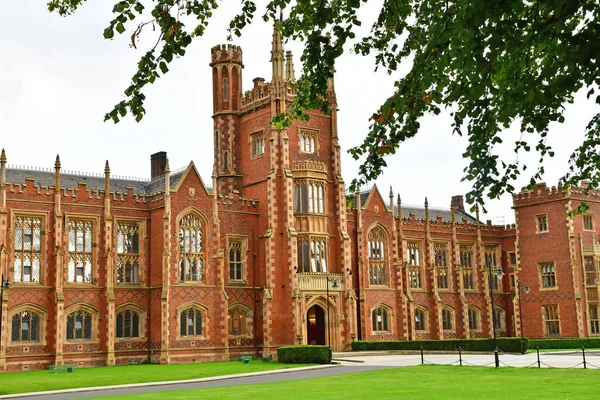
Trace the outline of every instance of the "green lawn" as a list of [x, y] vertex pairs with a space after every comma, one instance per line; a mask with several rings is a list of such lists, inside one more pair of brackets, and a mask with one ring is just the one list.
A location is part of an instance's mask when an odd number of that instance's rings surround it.
[[75, 388], [161, 381], [183, 380], [242, 373], [299, 367], [305, 365], [293, 364], [283, 364], [273, 361], [267, 363], [255, 360], [248, 364], [243, 364], [238, 361], [185, 364], [158, 365], [154, 364], [76, 369], [74, 373], [62, 373], [52, 374], [46, 370], [42, 371], [0, 373], [0, 395], [6, 394]]
[[245, 398], [266, 400], [293, 399], [379, 399], [423, 399], [427, 400], [440, 399], [496, 399], [500, 400], [517, 399], [567, 399], [571, 400], [596, 398], [600, 370], [565, 369], [504, 368], [444, 366], [423, 365], [425, 366], [406, 367], [311, 379], [267, 384], [148, 393], [135, 396], [128, 395], [127, 399], [217, 399], [221, 400]]

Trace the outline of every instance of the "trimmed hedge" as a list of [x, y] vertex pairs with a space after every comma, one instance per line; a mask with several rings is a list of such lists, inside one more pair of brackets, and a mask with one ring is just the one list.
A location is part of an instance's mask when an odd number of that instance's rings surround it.
[[582, 347], [587, 348], [600, 348], [600, 337], [595, 337], [593, 338], [572, 338], [550, 339], [531, 339], [529, 342], [529, 347], [533, 349], [537, 347], [541, 349], [581, 349]]
[[[376, 341], [372, 342], [356, 341], [351, 344], [354, 351], [382, 350], [419, 350], [423, 347], [423, 350], [450, 351], [457, 351], [460, 345], [463, 351], [493, 351], [494, 347], [494, 341], [490, 338], [484, 339], [460, 339], [438, 340], [391, 341]], [[496, 338], [497, 344], [500, 351], [511, 353], [521, 353], [521, 338]], [[525, 337], [525, 351], [528, 347], [528, 339]]]
[[329, 346], [307, 345], [294, 345], [292, 346], [285, 346], [277, 348], [277, 353], [278, 361], [282, 363], [293, 363], [308, 364], [310, 363], [325, 364], [329, 363]]

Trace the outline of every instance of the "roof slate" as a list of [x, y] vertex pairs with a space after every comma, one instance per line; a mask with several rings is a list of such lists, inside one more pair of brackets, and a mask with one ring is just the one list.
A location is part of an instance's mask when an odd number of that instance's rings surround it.
[[[161, 176], [151, 181], [147, 181], [131, 179], [113, 178], [110, 179], [110, 188], [111, 192], [125, 192], [129, 186], [132, 188], [134, 193], [148, 195], [164, 191], [164, 176]], [[35, 184], [39, 186], [53, 187], [55, 182], [55, 173], [49, 171], [26, 169], [6, 169], [6, 182], [10, 184], [24, 184], [27, 179], [33, 179]], [[61, 173], [60, 177], [61, 181], [61, 186], [67, 188], [76, 188], [80, 182], [84, 182], [88, 190], [104, 190], [104, 177], [83, 174]], [[184, 170], [171, 175], [170, 183], [171, 189], [175, 188], [186, 170]]]

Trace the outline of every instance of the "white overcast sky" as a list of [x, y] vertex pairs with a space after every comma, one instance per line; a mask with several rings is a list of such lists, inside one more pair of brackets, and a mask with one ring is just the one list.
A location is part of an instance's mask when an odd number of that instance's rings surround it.
[[[226, 42], [228, 17], [237, 9], [227, 8], [240, 3], [233, 1], [222, 2], [205, 36], [189, 47], [187, 55], [171, 64], [169, 73], [147, 90], [146, 117], [138, 124], [128, 117], [118, 124], [103, 121], [104, 114], [120, 101], [143, 51], [130, 48], [129, 41], [132, 25], [125, 34], [111, 41], [104, 39], [102, 33], [112, 17], [111, 9], [116, 0], [88, 0], [78, 12], [66, 19], [47, 12], [45, 0], [4, 1], [0, 10], [0, 148], [5, 148], [10, 165], [52, 168], [56, 154], [60, 154], [63, 170], [102, 173], [105, 161], [109, 159], [112, 174], [149, 179], [151, 154], [158, 151], [167, 151], [172, 169], [183, 167], [193, 160], [206, 183], [210, 183], [213, 157], [212, 136], [212, 86], [210, 64], [210, 47]], [[395, 194], [400, 193], [404, 204], [422, 205], [427, 195], [430, 206], [449, 207], [451, 196], [468, 192], [469, 184], [460, 180], [468, 160], [461, 158], [467, 140], [451, 134], [449, 115], [424, 119], [419, 136], [404, 144], [388, 162], [388, 167], [377, 184], [386, 199], [391, 184]], [[368, 129], [370, 116], [392, 92], [395, 75], [389, 76], [383, 71], [374, 72], [373, 60], [346, 52], [338, 61], [335, 82], [339, 107], [339, 132], [343, 153], [344, 178], [347, 184], [355, 177], [358, 165], [346, 152], [350, 147], [358, 145]], [[585, 126], [597, 108], [580, 93], [575, 103], [567, 108], [565, 125], [552, 125], [549, 141], [556, 149], [556, 155], [546, 166], [545, 182], [554, 186], [566, 170], [569, 155], [583, 137]], [[242, 46], [245, 68], [243, 72], [244, 91], [250, 89], [253, 78], [260, 76], [269, 81], [271, 77], [270, 57], [272, 25], [258, 18], [234, 43]], [[487, 201], [488, 214], [481, 218], [514, 223], [511, 196], [504, 196], [501, 200]], [[511, 161], [516, 157], [510, 145], [521, 135], [515, 130], [506, 134], [505, 146], [498, 149], [501, 158]], [[361, 14], [366, 28], [377, 13], [379, 2], [369, 2], [368, 9]], [[296, 73], [300, 73], [301, 44], [286, 44], [294, 52]], [[520, 157], [533, 171], [537, 165], [537, 157]], [[520, 187], [528, 182], [527, 176], [514, 186]], [[262, 16], [263, 10], [260, 5], [256, 15]], [[140, 45], [151, 43], [149, 38]]]

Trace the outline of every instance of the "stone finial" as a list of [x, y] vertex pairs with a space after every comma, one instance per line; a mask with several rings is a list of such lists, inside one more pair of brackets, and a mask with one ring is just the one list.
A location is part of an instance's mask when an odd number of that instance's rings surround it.
[[273, 38], [271, 55], [272, 69], [273, 74], [272, 78], [272, 82], [281, 81], [284, 79], [283, 65], [284, 61], [283, 45], [280, 31], [277, 23], [275, 22], [273, 32]]
[[7, 160], [6, 155], [4, 147], [1, 151], [0, 158], [0, 163], [5, 164]]
[[425, 203], [424, 201], [425, 208], [428, 208], [429, 206], [428, 200], [426, 196], [425, 198]]
[[401, 202], [401, 197], [399, 193], [397, 196], [397, 202], [400, 206]]
[[169, 164], [169, 159], [168, 158], [166, 159], [165, 168], [164, 170], [165, 174], [166, 174], [171, 172]]
[[104, 171], [106, 175], [110, 174], [110, 169], [109, 162], [110, 161], [106, 160], [105, 167]]
[[286, 50], [286, 80], [289, 82], [295, 82], [295, 73], [294, 69], [292, 52], [288, 50], [287, 52]]
[[55, 169], [59, 169], [61, 168], [61, 164], [59, 155], [57, 154], [55, 162]]

